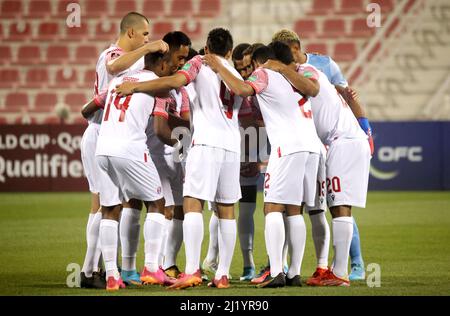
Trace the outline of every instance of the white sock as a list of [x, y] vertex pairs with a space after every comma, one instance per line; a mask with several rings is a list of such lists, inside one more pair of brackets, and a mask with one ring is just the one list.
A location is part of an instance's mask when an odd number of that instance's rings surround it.
[[136, 255], [138, 247], [140, 234], [140, 223], [139, 225], [140, 215], [141, 211], [137, 209], [127, 208], [123, 208], [119, 226], [120, 236], [120, 240], [122, 252], [122, 270], [129, 271], [136, 270]]
[[283, 271], [285, 266], [288, 266], [288, 261], [289, 245], [288, 237], [289, 239], [289, 227], [287, 221], [287, 216], [285, 212], [283, 212], [283, 219], [285, 230], [285, 237], [286, 235], [285, 241], [283, 247], [282, 257]]
[[185, 243], [186, 263], [185, 274], [193, 274], [199, 269], [200, 265], [201, 248], [203, 237], [204, 232], [203, 221], [203, 217], [202, 213], [192, 212], [185, 213], [183, 225], [183, 238]]
[[180, 220], [173, 218], [168, 228], [168, 235], [165, 252], [164, 269], [166, 269], [176, 264], [176, 258], [179, 251], [181, 247], [183, 240], [183, 220]]
[[328, 265], [328, 261], [330, 238], [330, 229], [325, 215], [325, 211], [314, 215], [310, 215], [310, 217], [312, 228], [312, 235], [314, 243], [317, 261], [317, 267], [327, 269]]
[[106, 275], [107, 278], [112, 276], [116, 279], [120, 278], [119, 277], [119, 273], [117, 267], [117, 254], [118, 232], [118, 222], [114, 220], [102, 219], [100, 223], [100, 233], [101, 247], [104, 260], [105, 263]]
[[158, 265], [161, 267], [163, 267], [165, 259], [165, 254], [166, 246], [168, 238], [168, 229], [170, 225], [171, 227], [172, 220], [165, 219], [165, 227], [162, 236], [162, 240], [160, 252], [158, 258]]
[[159, 269], [158, 263], [158, 259], [162, 242], [163, 237], [162, 237], [165, 227], [165, 218], [163, 214], [157, 213], [147, 213], [146, 219], [144, 225], [145, 254], [145, 267], [151, 272], [155, 272]]
[[353, 232], [353, 217], [339, 217], [332, 220], [333, 236], [333, 244], [335, 257], [334, 264], [333, 272], [336, 276], [341, 277], [347, 277], [348, 273], [348, 263], [350, 246], [352, 238]]
[[301, 276], [301, 266], [303, 258], [306, 241], [306, 228], [303, 216], [301, 215], [295, 215], [293, 216], [288, 216], [287, 220], [289, 239], [288, 237], [289, 243], [290, 256], [291, 260], [287, 276], [291, 279], [297, 275]]
[[85, 258], [83, 265], [82, 272], [84, 272], [87, 277], [91, 277], [93, 272], [94, 264], [94, 257], [98, 238], [99, 234], [99, 222], [96, 226], [97, 229], [91, 230], [92, 224], [96, 214], [91, 213], [89, 216], [86, 230], [86, 234], [87, 248]]
[[216, 212], [212, 212], [209, 224], [209, 242], [208, 251], [206, 257], [207, 261], [212, 262], [217, 262], [218, 258], [218, 234], [219, 220], [215, 213]]
[[101, 254], [101, 244], [99, 236], [100, 224], [100, 223], [102, 219], [102, 214], [99, 210], [94, 216], [94, 217], [91, 222], [90, 226], [90, 230], [93, 235], [97, 234], [97, 240], [95, 244], [96, 244], [93, 256], [92, 267], [93, 271], [95, 272], [99, 271], [102, 265]]
[[285, 240], [285, 230], [282, 213], [278, 212], [270, 212], [265, 217], [265, 239], [267, 251], [269, 258], [270, 263], [271, 275], [273, 277], [277, 276], [279, 273], [283, 272], [282, 261], [282, 257], [283, 247]]
[[256, 207], [256, 203], [240, 202], [239, 205], [239, 211], [238, 226], [240, 245], [243, 257], [243, 263], [244, 267], [255, 267], [253, 256], [253, 250], [254, 228], [254, 214]]
[[224, 275], [228, 276], [234, 252], [236, 241], [237, 228], [235, 219], [219, 219], [219, 252], [220, 254], [218, 268], [216, 272], [215, 278], [220, 279]]

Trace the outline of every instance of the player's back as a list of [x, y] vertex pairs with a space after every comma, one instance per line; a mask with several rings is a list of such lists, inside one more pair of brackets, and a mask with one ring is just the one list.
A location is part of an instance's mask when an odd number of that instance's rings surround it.
[[117, 77], [110, 82], [102, 120], [97, 147], [96, 155], [102, 155], [119, 157], [134, 160], [143, 160], [147, 159], [148, 150], [146, 143], [147, 137], [145, 132], [148, 124], [148, 119], [153, 112], [155, 100], [152, 96], [144, 93], [136, 93], [123, 97], [119, 97], [115, 92], [115, 86], [125, 81], [148, 81], [158, 78], [153, 72], [145, 70], [130, 73], [122, 77]]
[[278, 155], [285, 155], [296, 152], [302, 151], [306, 151], [318, 153], [320, 149], [317, 141], [317, 136], [313, 120], [312, 120], [310, 104], [308, 100], [302, 97], [281, 74], [268, 69], [258, 68], [249, 78], [247, 81], [255, 90], [258, 104], [264, 120], [267, 132], [272, 148], [278, 151]]
[[[201, 56], [196, 56], [187, 63], [180, 72], [184, 74], [192, 84], [197, 96], [192, 102], [191, 117], [193, 128], [193, 143], [206, 145], [220, 148], [239, 153], [240, 151], [240, 137], [238, 117], [239, 110], [242, 103], [242, 98], [231, 94], [230, 91], [217, 74], [212, 71], [208, 66], [202, 64]], [[238, 78], [243, 79], [232, 66], [231, 67], [225, 59], [221, 58], [222, 63]]]
[[304, 73], [313, 70], [318, 74], [318, 80], [320, 87], [319, 94], [315, 97], [310, 98], [315, 126], [319, 137], [324, 144], [328, 145], [337, 138], [365, 138], [367, 137], [360, 128], [358, 123], [349, 106], [330, 82], [325, 74], [313, 66], [308, 64], [303, 64], [298, 67], [299, 73]]
[[[107, 91], [110, 82], [117, 76], [119, 76], [139, 70], [144, 69], [144, 59], [142, 58], [140, 59], [128, 69], [116, 75], [113, 75], [108, 72], [106, 66], [109, 61], [113, 60], [118, 57], [125, 53], [121, 48], [114, 44], [112, 44], [101, 53], [98, 59], [96, 66], [96, 77], [94, 91], [94, 96], [102, 93]], [[88, 120], [91, 123], [95, 123], [100, 124], [102, 119], [103, 113], [101, 109], [91, 116]]]

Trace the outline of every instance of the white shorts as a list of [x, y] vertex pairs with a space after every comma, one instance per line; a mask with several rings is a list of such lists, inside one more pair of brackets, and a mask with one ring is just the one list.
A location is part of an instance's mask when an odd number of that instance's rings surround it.
[[101, 190], [100, 195], [100, 204], [103, 206], [112, 206], [120, 204], [124, 201], [128, 202], [129, 200], [134, 199], [145, 201], [154, 201], [163, 198], [161, 182], [155, 166], [150, 158], [147, 162], [137, 161], [117, 157], [105, 156], [96, 156], [96, 159], [103, 173], [110, 178], [115, 185], [111, 190]]
[[183, 205], [183, 188], [184, 174], [183, 169], [181, 163], [175, 163], [172, 154], [166, 155], [151, 155], [152, 160], [154, 163], [158, 172], [161, 181], [162, 189], [163, 194], [165, 199], [165, 207], [174, 206], [178, 206]]
[[183, 188], [183, 196], [188, 196], [207, 201], [211, 201], [228, 204], [236, 203], [241, 197], [241, 193], [239, 180], [240, 172], [240, 154], [219, 148], [202, 145], [195, 145], [190, 149], [186, 164], [185, 182]]
[[329, 207], [343, 205], [347, 205], [364, 208], [365, 207], [368, 187], [369, 171], [371, 157], [369, 144], [366, 139], [341, 139], [332, 143], [328, 149], [326, 163], [326, 172], [327, 178], [326, 182], [327, 192], [327, 202]]
[[307, 160], [305, 172], [304, 183], [303, 181], [304, 192], [303, 201], [306, 205], [311, 206], [315, 205], [317, 187], [316, 183], [318, 172], [319, 165], [320, 161], [320, 154], [314, 153], [310, 153]]
[[297, 152], [281, 157], [274, 151], [270, 156], [264, 181], [264, 202], [293, 205], [301, 205], [304, 199], [305, 189], [305, 171], [310, 152]]
[[107, 191], [107, 189], [111, 189], [114, 185], [109, 178], [105, 176], [102, 172], [95, 159], [95, 154], [100, 126], [99, 124], [94, 124], [90, 123], [83, 134], [80, 145], [81, 156], [84, 172], [88, 181], [89, 187], [89, 191], [96, 194], [100, 193], [101, 189], [101, 186], [105, 187]]
[[316, 177], [316, 192], [315, 196], [314, 205], [310, 206], [305, 204], [305, 211], [308, 212], [312, 210], [320, 210], [325, 211], [327, 210], [326, 195], [326, 170], [325, 166], [326, 158], [326, 152], [324, 148], [319, 155], [319, 162], [318, 169]]

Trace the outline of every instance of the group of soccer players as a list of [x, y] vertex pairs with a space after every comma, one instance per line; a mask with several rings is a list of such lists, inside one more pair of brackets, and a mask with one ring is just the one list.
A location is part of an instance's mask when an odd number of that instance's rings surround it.
[[[351, 212], [352, 206], [365, 207], [371, 154], [373, 150], [370, 127], [355, 92], [348, 87], [337, 66], [328, 56], [302, 53], [298, 34], [288, 30], [277, 31], [270, 44], [239, 44], [233, 51], [233, 39], [228, 30], [217, 28], [209, 31], [203, 56], [194, 51], [188, 36], [178, 31], [167, 33], [161, 41], [149, 42], [149, 20], [139, 13], [130, 12], [121, 20], [119, 40], [101, 54], [97, 63], [94, 99], [83, 107], [82, 114], [89, 122], [81, 143], [82, 160], [92, 196], [92, 204], [86, 231], [87, 250], [81, 276], [81, 287], [117, 290], [127, 285], [158, 284], [175, 290], [203, 284], [202, 269], [214, 273], [209, 287], [228, 288], [236, 237], [239, 233], [244, 265], [241, 279], [263, 287], [301, 286], [301, 268], [306, 240], [306, 229], [302, 211], [309, 213], [317, 259], [317, 270], [305, 283], [312, 286], [349, 286], [348, 259], [351, 254], [353, 279], [364, 279], [364, 265], [360, 254], [359, 236]], [[262, 170], [264, 174], [265, 241], [269, 264], [256, 276], [253, 257], [254, 215], [256, 207], [256, 183]], [[258, 144], [247, 144], [241, 156], [241, 128], [265, 127], [267, 135], [259, 138], [257, 142], [269, 142], [270, 154], [266, 162], [258, 152]], [[148, 212], [144, 223], [145, 259], [142, 273], [136, 271], [136, 256], [140, 234], [139, 221], [143, 204]], [[201, 265], [201, 249], [204, 233], [202, 212], [206, 201], [213, 212], [210, 222], [210, 243], [207, 256]], [[328, 204], [332, 218], [334, 258], [329, 268], [328, 258], [330, 231], [325, 215]], [[176, 257], [184, 241], [187, 264], [183, 273], [177, 268]], [[235, 218], [235, 205], [240, 201], [238, 224]], [[235, 68], [227, 62], [232, 57]], [[122, 258], [119, 270], [118, 252]], [[287, 265], [287, 251], [291, 259]], [[105, 272], [100, 271], [103, 261]]]

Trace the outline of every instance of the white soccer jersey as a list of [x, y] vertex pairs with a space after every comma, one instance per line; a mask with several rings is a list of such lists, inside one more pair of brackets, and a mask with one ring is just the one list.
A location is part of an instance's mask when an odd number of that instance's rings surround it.
[[298, 66], [297, 71], [306, 77], [312, 77], [318, 80], [320, 85], [320, 90], [317, 96], [309, 98], [312, 108], [314, 121], [317, 131], [318, 136], [325, 145], [329, 145], [335, 140], [339, 138], [363, 138], [367, 139], [367, 136], [360, 127], [353, 113], [348, 105], [335, 88], [329, 81], [324, 73], [317, 69], [313, 66], [308, 64], [303, 64]]
[[[119, 57], [125, 53], [123, 49], [114, 44], [111, 44], [110, 47], [105, 50], [101, 53], [97, 62], [96, 69], [96, 78], [94, 90], [94, 97], [106, 92], [108, 90], [108, 86], [112, 79], [117, 76], [121, 76], [127, 73], [130, 73], [144, 68], [144, 57], [141, 58], [134, 64], [128, 69], [116, 75], [113, 75], [108, 72], [106, 67], [107, 63]], [[103, 114], [102, 110], [99, 110], [87, 119], [89, 123], [95, 123], [100, 124], [102, 119]]]
[[131, 160], [142, 161], [149, 159], [148, 154], [146, 129], [148, 124], [148, 120], [154, 109], [155, 99], [150, 95], [143, 93], [137, 93], [129, 95], [125, 97], [118, 97], [115, 91], [115, 86], [125, 81], [148, 81], [158, 78], [152, 71], [142, 70], [122, 77], [118, 77], [112, 80], [110, 84], [104, 110], [103, 119], [101, 124], [97, 146], [96, 155], [114, 156]]
[[185, 88], [181, 87], [179, 90], [170, 90], [170, 98], [156, 98], [154, 111], [152, 115], [149, 119], [149, 121], [146, 132], [147, 136], [147, 145], [151, 155], [161, 155], [172, 154], [175, 149], [171, 146], [165, 145], [157, 136], [154, 131], [154, 116], [160, 116], [168, 120], [170, 114], [180, 117], [184, 113], [189, 112], [189, 97], [187, 92]]
[[[200, 144], [223, 149], [234, 152], [240, 153], [240, 136], [238, 118], [238, 114], [243, 100], [240, 96], [233, 95], [218, 75], [211, 70], [208, 66], [202, 64], [202, 60], [201, 56], [196, 56], [189, 61], [185, 65], [179, 72], [186, 76], [188, 83], [192, 84], [197, 95], [193, 101], [192, 99], [191, 119], [193, 130], [192, 143], [195, 145]], [[238, 78], [242, 79], [238, 72], [223, 58], [221, 58], [222, 63]]]
[[317, 141], [317, 136], [310, 108], [310, 102], [305, 98], [301, 96], [281, 74], [268, 69], [258, 68], [251, 75], [246, 82], [252, 86], [255, 91], [258, 105], [264, 120], [267, 132], [272, 149], [277, 151], [279, 157], [291, 154], [292, 153], [304, 151], [316, 153], [320, 153], [320, 147]]

